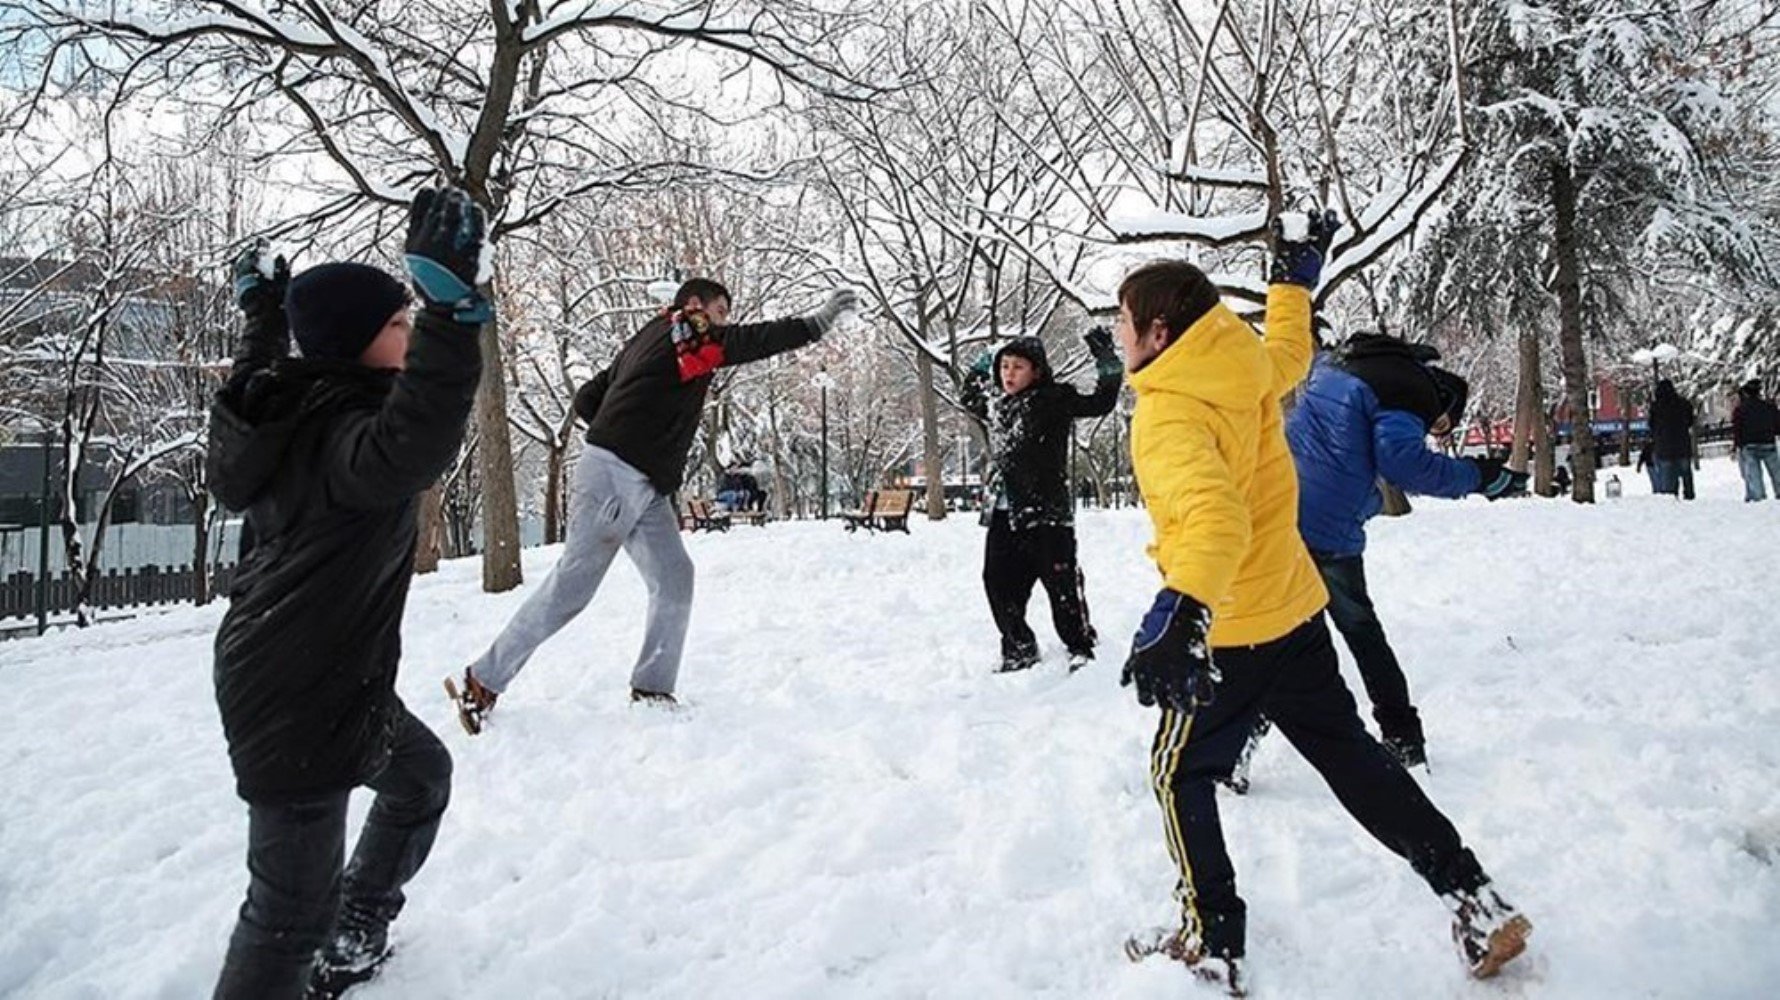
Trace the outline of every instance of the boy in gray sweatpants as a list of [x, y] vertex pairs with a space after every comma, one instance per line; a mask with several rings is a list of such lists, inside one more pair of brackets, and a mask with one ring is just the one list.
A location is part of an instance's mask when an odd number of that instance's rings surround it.
[[576, 468], [564, 552], [556, 567], [508, 623], [489, 649], [464, 671], [461, 690], [450, 678], [445, 683], [465, 730], [474, 736], [498, 699], [539, 646], [587, 607], [620, 548], [629, 555], [646, 582], [650, 599], [645, 640], [632, 674], [632, 701], [672, 702], [693, 597], [693, 566], [680, 538], [672, 496], [679, 489], [711, 380], [718, 368], [757, 361], [816, 341], [857, 301], [850, 290], [838, 290], [811, 316], [740, 326], [727, 325], [731, 298], [724, 286], [708, 279], [693, 279], [680, 286], [672, 307], [646, 324], [604, 369], [576, 393], [575, 412], [588, 423], [585, 450]]

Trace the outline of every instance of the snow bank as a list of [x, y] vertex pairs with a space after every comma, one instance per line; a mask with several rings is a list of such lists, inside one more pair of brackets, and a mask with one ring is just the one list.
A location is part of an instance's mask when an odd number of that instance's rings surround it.
[[[456, 796], [432, 862], [412, 886], [388, 975], [355, 998], [995, 997], [1136, 998], [1208, 995], [1166, 963], [1130, 966], [1119, 952], [1126, 933], [1169, 918], [1170, 869], [1144, 770], [1152, 717], [1115, 685], [1122, 645], [1155, 588], [1141, 513], [1087, 513], [1080, 529], [1090, 602], [1106, 640], [1102, 661], [1068, 678], [1058, 648], [1031, 674], [992, 677], [995, 638], [979, 592], [981, 530], [964, 520], [914, 524], [912, 537], [854, 537], [831, 524], [788, 524], [689, 539], [701, 577], [678, 715], [628, 706], [624, 680], [641, 632], [642, 586], [623, 560], [590, 612], [541, 652], [476, 741], [451, 721], [438, 683], [493, 636], [522, 595], [482, 596], [474, 562], [453, 563], [414, 590], [401, 691], [457, 756]], [[1466, 981], [1448, 943], [1444, 910], [1402, 864], [1365, 838], [1282, 740], [1263, 745], [1249, 798], [1226, 801], [1225, 820], [1249, 909], [1257, 997], [1772, 997], [1780, 987], [1780, 695], [1770, 558], [1780, 543], [1780, 503], [1743, 505], [1729, 461], [1709, 463], [1695, 505], [1654, 498], [1630, 475], [1625, 499], [1584, 510], [1563, 502], [1419, 502], [1415, 515], [1374, 527], [1373, 591], [1408, 671], [1430, 734], [1431, 791], [1536, 928], [1530, 954], [1494, 985]], [[245, 814], [233, 795], [208, 679], [215, 607], [0, 645], [11, 714], [0, 740], [9, 793], [0, 828], [0, 997], [184, 998], [208, 995], [244, 883]], [[556, 550], [527, 552], [527, 579], [540, 580]]]

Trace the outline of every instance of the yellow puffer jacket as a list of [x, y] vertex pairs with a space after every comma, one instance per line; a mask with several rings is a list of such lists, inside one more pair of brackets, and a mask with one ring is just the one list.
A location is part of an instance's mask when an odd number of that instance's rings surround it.
[[1130, 380], [1138, 397], [1131, 426], [1134, 469], [1156, 532], [1149, 550], [1170, 588], [1195, 598], [1212, 611], [1211, 645], [1218, 647], [1259, 645], [1282, 637], [1324, 608], [1328, 594], [1297, 530], [1298, 488], [1293, 461], [1283, 432], [1281, 399], [1308, 374], [1312, 358], [1310, 293], [1295, 285], [1275, 284], [1268, 292], [1265, 342], [1227, 306], [1216, 306]]

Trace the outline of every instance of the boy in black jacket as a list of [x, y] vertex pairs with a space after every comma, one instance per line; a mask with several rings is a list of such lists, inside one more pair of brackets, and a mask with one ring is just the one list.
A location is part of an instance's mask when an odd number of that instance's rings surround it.
[[588, 605], [620, 548], [629, 555], [648, 585], [649, 607], [644, 643], [631, 677], [632, 701], [671, 704], [692, 604], [693, 566], [682, 542], [672, 496], [679, 488], [715, 370], [759, 360], [815, 342], [856, 302], [852, 291], [838, 290], [811, 316], [749, 325], [727, 326], [731, 300], [728, 290], [715, 281], [693, 278], [679, 288], [672, 306], [643, 327], [606, 367], [576, 393], [576, 414], [588, 423], [587, 446], [577, 464], [567, 539], [558, 563], [481, 657], [465, 670], [461, 691], [449, 678], [445, 683], [467, 733], [478, 734], [488, 712], [535, 651]]
[[[239, 793], [249, 806], [248, 889], [214, 995], [221, 1000], [287, 1000], [330, 997], [372, 975], [388, 953], [387, 926], [404, 904], [402, 889], [428, 855], [449, 797], [451, 760], [439, 740], [405, 708], [393, 690], [416, 535], [416, 501], [457, 454], [480, 374], [477, 328], [492, 312], [475, 288], [485, 226], [480, 212], [460, 190], [421, 190], [411, 209], [405, 261], [425, 307], [411, 321], [408, 292], [395, 278], [364, 264], [326, 264], [291, 279], [282, 258], [270, 269], [253, 250], [236, 267], [237, 300], [246, 315], [245, 335], [213, 408], [208, 466], [214, 491], [229, 509], [243, 510], [252, 545], [243, 553], [215, 644], [215, 688]], [[342, 869], [349, 792], [362, 784], [377, 793], [349, 864]], [[293, 334], [303, 357], [287, 357]]]
[[1018, 338], [977, 362], [961, 388], [960, 399], [965, 408], [988, 426], [992, 458], [999, 481], [992, 497], [982, 576], [990, 608], [1001, 635], [1001, 672], [1027, 669], [1038, 661], [1037, 639], [1025, 621], [1025, 608], [1035, 583], [1042, 582], [1050, 599], [1053, 623], [1069, 654], [1071, 672], [1093, 658], [1096, 634], [1090, 622], [1077, 556], [1067, 464], [1070, 427], [1073, 419], [1108, 415], [1116, 405], [1123, 369], [1107, 331], [1097, 328], [1084, 338], [1095, 360], [1096, 386], [1090, 395], [1054, 379], [1042, 341], [1035, 337]]

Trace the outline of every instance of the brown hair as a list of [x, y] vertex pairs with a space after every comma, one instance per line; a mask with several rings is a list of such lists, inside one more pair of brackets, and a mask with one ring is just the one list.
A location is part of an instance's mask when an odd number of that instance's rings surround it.
[[674, 300], [674, 309], [683, 309], [694, 296], [707, 304], [720, 297], [733, 303], [733, 298], [726, 287], [714, 280], [706, 278], [693, 278], [683, 283], [677, 291]]
[[1160, 319], [1165, 323], [1170, 343], [1220, 302], [1220, 292], [1197, 266], [1182, 260], [1161, 260], [1140, 266], [1125, 277], [1118, 290], [1119, 303], [1130, 311], [1135, 329], [1140, 335], [1147, 331], [1154, 320]]

